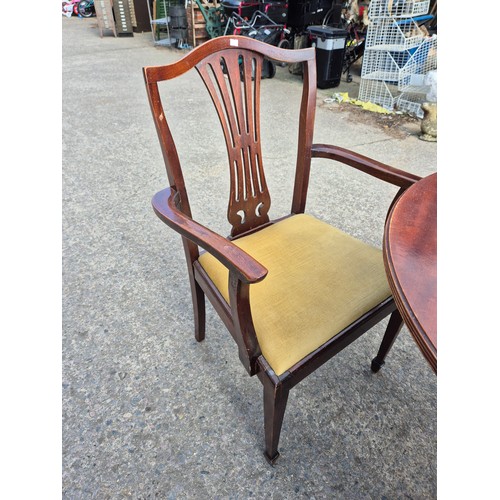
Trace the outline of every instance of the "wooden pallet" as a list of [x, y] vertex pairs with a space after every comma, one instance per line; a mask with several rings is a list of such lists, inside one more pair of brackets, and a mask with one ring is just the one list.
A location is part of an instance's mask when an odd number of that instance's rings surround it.
[[188, 39], [191, 45], [195, 47], [201, 44], [209, 39], [209, 36], [206, 30], [206, 23], [202, 13], [200, 9], [196, 3], [192, 0], [187, 6], [187, 10], [186, 15], [187, 15], [188, 33]]

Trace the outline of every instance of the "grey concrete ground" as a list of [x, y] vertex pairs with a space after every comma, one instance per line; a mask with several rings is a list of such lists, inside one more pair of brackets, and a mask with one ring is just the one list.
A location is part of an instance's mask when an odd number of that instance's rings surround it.
[[[149, 32], [129, 38], [99, 37], [95, 19], [63, 18], [63, 473], [62, 484], [64, 499], [251, 498], [427, 499], [436, 497], [436, 379], [405, 327], [379, 374], [370, 373], [370, 362], [378, 348], [386, 322], [381, 323], [295, 388], [290, 396], [281, 439], [281, 458], [273, 469], [264, 461], [261, 386], [257, 379], [248, 377], [239, 361], [233, 340], [209, 305], [207, 317], [207, 340], [199, 345], [194, 339], [190, 297], [180, 238], [157, 219], [150, 206], [151, 195], [168, 185], [140, 68], [175, 61], [182, 52], [153, 46]], [[215, 115], [196, 73], [180, 77], [165, 88], [165, 105], [183, 164], [196, 218], [227, 235], [225, 216], [228, 185], [223, 141]], [[358, 113], [322, 101], [335, 91], [347, 89], [355, 98], [358, 79], [337, 89], [319, 92], [314, 141], [337, 144], [424, 176], [436, 171], [436, 144], [418, 140], [418, 122], [407, 121], [395, 130]], [[342, 166], [316, 159], [313, 166], [308, 211], [373, 244], [381, 245], [384, 215], [396, 189]], [[275, 79], [262, 81], [264, 153], [275, 217], [290, 209], [300, 80], [279, 67]]]

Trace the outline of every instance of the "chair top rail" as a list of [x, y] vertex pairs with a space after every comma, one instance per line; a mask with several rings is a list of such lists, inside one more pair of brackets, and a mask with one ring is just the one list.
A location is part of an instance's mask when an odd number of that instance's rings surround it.
[[229, 49], [240, 50], [247, 50], [259, 53], [270, 59], [287, 63], [297, 63], [307, 61], [314, 60], [315, 56], [315, 48], [298, 49], [292, 50], [280, 48], [257, 40], [242, 36], [234, 36], [228, 35], [212, 39], [195, 48], [185, 56], [178, 61], [167, 65], [153, 66], [144, 67], [145, 82], [149, 84], [171, 79], [180, 76], [195, 66], [206, 57], [216, 51], [221, 51]]

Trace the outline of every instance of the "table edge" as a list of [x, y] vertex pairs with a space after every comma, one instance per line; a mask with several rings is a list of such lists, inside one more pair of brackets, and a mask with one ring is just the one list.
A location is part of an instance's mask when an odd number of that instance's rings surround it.
[[384, 228], [383, 251], [383, 260], [389, 285], [395, 302], [411, 334], [415, 341], [436, 374], [437, 372], [437, 350], [434, 346], [417, 318], [413, 313], [406, 296], [400, 284], [394, 269], [389, 242], [389, 228], [391, 218], [396, 207], [406, 192], [406, 190], [391, 208], [387, 217]]

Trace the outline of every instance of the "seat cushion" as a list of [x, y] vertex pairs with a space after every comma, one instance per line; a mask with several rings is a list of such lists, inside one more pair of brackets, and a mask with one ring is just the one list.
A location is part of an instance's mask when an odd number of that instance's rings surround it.
[[[262, 282], [250, 286], [250, 303], [255, 330], [262, 353], [277, 375], [281, 374], [341, 331], [365, 313], [391, 295], [386, 278], [381, 250], [372, 247], [309, 215], [299, 214], [283, 220], [250, 235], [234, 240], [235, 244], [247, 252], [268, 269], [268, 274]], [[198, 260], [228, 303], [228, 269], [209, 253], [203, 253]]]

